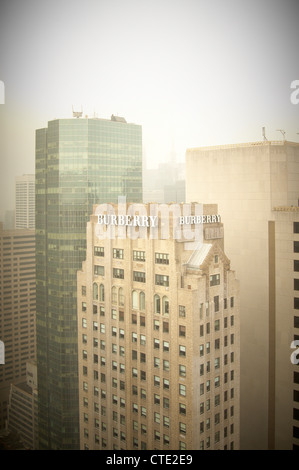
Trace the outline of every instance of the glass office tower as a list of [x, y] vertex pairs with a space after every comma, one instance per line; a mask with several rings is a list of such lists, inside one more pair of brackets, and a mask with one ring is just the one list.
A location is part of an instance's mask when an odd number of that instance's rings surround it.
[[39, 445], [41, 449], [79, 449], [77, 346], [76, 285], [77, 271], [85, 258], [86, 242], [86, 224], [93, 211], [93, 203], [117, 202], [119, 196], [126, 196], [128, 202], [142, 202], [142, 126], [127, 123], [125, 119], [112, 116], [110, 120], [93, 118], [77, 119], [59, 119], [48, 122], [48, 128], [36, 130], [36, 218], [37, 336], [38, 391], [39, 399]]

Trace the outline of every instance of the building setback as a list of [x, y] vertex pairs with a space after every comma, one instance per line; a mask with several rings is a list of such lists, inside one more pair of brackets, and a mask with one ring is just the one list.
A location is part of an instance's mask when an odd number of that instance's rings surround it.
[[0, 364], [0, 429], [4, 430], [6, 422], [10, 385], [22, 383], [26, 376], [26, 362], [31, 359], [35, 359], [36, 350], [35, 329], [36, 298], [35, 277], [35, 230], [3, 230], [3, 226], [0, 222], [0, 339], [4, 344], [4, 364]]
[[27, 364], [27, 368], [26, 381], [23, 382], [17, 385], [11, 384], [9, 399], [8, 411], [7, 430], [12, 433], [18, 435], [26, 448], [33, 450], [38, 450], [38, 417], [37, 378], [36, 361], [29, 361]]
[[[191, 242], [174, 237], [171, 228], [169, 238], [161, 239], [122, 237], [111, 239], [100, 237], [98, 231], [98, 215], [93, 215], [87, 225], [87, 246], [86, 259], [77, 275], [80, 432], [80, 449], [126, 450], [143, 449], [179, 450], [204, 449], [239, 449], [239, 285], [223, 250], [223, 227], [220, 221], [204, 226], [204, 241]], [[217, 214], [217, 205], [203, 206], [203, 215]]]
[[39, 409], [39, 444], [41, 449], [78, 449], [79, 442], [77, 328], [76, 273], [85, 257], [86, 241], [86, 224], [92, 212], [92, 204], [110, 201], [117, 202], [119, 196], [125, 196], [129, 202], [142, 202], [142, 133], [141, 126], [127, 123], [124, 118], [116, 117], [112, 115], [110, 119], [59, 119], [48, 122], [48, 128], [36, 130], [36, 227], [37, 303], [37, 358]]
[[[273, 271], [273, 259], [270, 255], [273, 241], [273, 225], [269, 222], [277, 220], [273, 208], [284, 206], [298, 206], [299, 192], [299, 144], [286, 141], [264, 141], [259, 142], [188, 149], [186, 153], [186, 201], [200, 200], [204, 203], [217, 202], [226, 229], [225, 250], [238, 274], [240, 282], [241, 373], [241, 449], [291, 449], [293, 444], [292, 422], [290, 418], [286, 432], [286, 419], [293, 405], [292, 400], [293, 380], [289, 378], [286, 390], [289, 399], [280, 400], [279, 384], [286, 386], [284, 370], [290, 370], [290, 354], [291, 332], [288, 328], [289, 320], [293, 317], [292, 296], [281, 306], [282, 295], [279, 300], [280, 310], [275, 310], [274, 298], [278, 302], [273, 286], [279, 282], [286, 286], [293, 282], [293, 270]], [[284, 238], [277, 238], [282, 231], [279, 223], [280, 230], [275, 235], [276, 247], [286, 245]], [[280, 339], [273, 343], [274, 331]], [[274, 376], [276, 383], [276, 399], [273, 386]], [[280, 358], [286, 358], [283, 367]], [[291, 257], [291, 244], [288, 248]], [[283, 283], [281, 276], [285, 276]]]

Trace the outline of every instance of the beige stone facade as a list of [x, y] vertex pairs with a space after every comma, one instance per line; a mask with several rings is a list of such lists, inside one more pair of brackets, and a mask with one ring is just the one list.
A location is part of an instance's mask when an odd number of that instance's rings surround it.
[[[270, 337], [269, 346], [270, 380], [269, 388], [270, 430], [270, 441], [272, 448], [287, 449], [299, 449], [299, 376], [298, 369], [299, 355], [295, 354], [299, 347], [299, 207], [285, 207], [274, 207], [272, 220], [270, 222], [270, 248], [269, 252], [270, 264], [270, 290], [269, 333]], [[290, 347], [293, 341], [297, 342], [297, 347]], [[294, 359], [290, 356], [295, 353]]]
[[[223, 227], [221, 222], [203, 226], [204, 240], [191, 246], [183, 239], [175, 239], [171, 234], [168, 239], [130, 238], [101, 239], [97, 237], [97, 217], [93, 215], [87, 227], [87, 258], [77, 276], [79, 384], [80, 430], [80, 449], [145, 449], [149, 450], [239, 449], [239, 402], [240, 398], [239, 377], [239, 285], [223, 250]], [[203, 207], [203, 214], [215, 214], [218, 206], [208, 205]]]
[[[275, 219], [273, 208], [279, 206], [298, 206], [299, 190], [299, 144], [285, 141], [266, 141], [231, 145], [188, 149], [186, 153], [186, 201], [200, 200], [204, 203], [217, 202], [225, 228], [225, 251], [236, 271], [240, 284], [241, 379], [241, 449], [292, 448], [292, 427], [290, 419], [288, 432], [282, 436], [281, 429], [285, 429], [285, 424], [280, 428], [280, 421], [285, 415], [286, 402], [277, 399], [273, 408], [273, 368], [278, 367], [279, 360], [273, 365], [273, 329], [276, 321], [276, 332], [280, 330], [285, 321], [273, 313], [273, 283], [282, 278], [278, 268], [273, 275], [272, 259], [269, 255], [273, 227], [268, 223]], [[290, 337], [285, 331], [282, 335], [286, 341], [276, 343], [276, 358], [289, 356]], [[289, 307], [290, 299], [281, 310], [288, 319], [292, 315]], [[292, 395], [293, 381], [288, 381], [289, 405], [292, 406]], [[293, 276], [284, 278], [284, 283], [292, 282]], [[285, 365], [286, 369], [290, 368], [289, 359]], [[276, 381], [280, 373], [277, 368]], [[276, 233], [276, 247], [278, 242]], [[276, 416], [272, 414], [276, 409]]]

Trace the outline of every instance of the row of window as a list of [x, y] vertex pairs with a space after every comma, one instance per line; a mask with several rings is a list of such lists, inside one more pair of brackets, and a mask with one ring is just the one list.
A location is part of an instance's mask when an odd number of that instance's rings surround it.
[[[155, 277], [155, 285], [167, 287], [169, 287], [169, 276], [156, 274]], [[133, 281], [138, 282], [145, 283], [146, 281], [146, 274], [145, 272], [133, 271]], [[124, 269], [118, 268], [113, 268], [113, 278], [118, 279], [124, 279]], [[105, 274], [105, 267], [103, 266], [98, 265], [94, 265], [94, 274], [104, 276]]]
[[[165, 253], [155, 253], [155, 263], [158, 264], [169, 264], [169, 254]], [[133, 250], [133, 261], [135, 261], [144, 262], [146, 259], [145, 255], [145, 251]], [[113, 258], [116, 259], [124, 259], [124, 249], [113, 248]], [[104, 257], [105, 253], [104, 252], [104, 247], [95, 246], [94, 249], [94, 255], [100, 257]]]
[[[143, 441], [139, 442], [137, 438], [133, 437], [133, 448], [136, 449], [147, 450], [147, 444]], [[209, 449], [211, 446], [211, 438], [209, 435], [204, 442], [203, 439], [200, 443], [200, 450]], [[179, 441], [179, 450], [183, 451], [187, 450], [186, 443], [183, 441]], [[107, 448], [107, 439], [103, 437], [101, 439], [101, 445], [102, 449]], [[163, 445], [169, 445], [169, 436], [163, 435]], [[215, 433], [215, 445], [220, 441], [220, 435], [219, 431]], [[100, 445], [100, 439], [99, 435], [95, 434], [94, 437], [94, 443]], [[118, 447], [120, 446], [113, 443], [113, 450], [126, 450]], [[230, 450], [234, 450], [234, 441], [230, 441]], [[84, 428], [84, 436], [88, 439], [88, 430]], [[84, 446], [84, 450], [89, 450], [89, 446], [85, 442]], [[224, 450], [228, 450], [228, 446], [226, 443], [223, 448]], [[226, 427], [224, 430], [224, 437], [227, 437]], [[122, 434], [120, 434], [120, 439], [122, 440]], [[296, 450], [298, 446], [295, 446]]]
[[[206, 412], [212, 411], [210, 410], [213, 403], [215, 408], [219, 407], [221, 403], [221, 398], [220, 394], [217, 394], [212, 401], [210, 398], [205, 401], [200, 403], [200, 414], [202, 415]], [[165, 397], [161, 400], [160, 394], [155, 393], [153, 397], [153, 401], [154, 405], [162, 406], [163, 404], [163, 409], [168, 410], [170, 406], [170, 402], [169, 398]], [[120, 408], [126, 408], [126, 400], [122, 397], [112, 393], [111, 399], [112, 405], [116, 406], [120, 405]], [[147, 417], [147, 407], [133, 403], [132, 408], [133, 413], [139, 413], [141, 417]], [[226, 403], [230, 399], [234, 399], [235, 394], [234, 387], [229, 390], [223, 391], [223, 402]], [[187, 416], [187, 405], [180, 402], [178, 406], [178, 412], [180, 416]], [[93, 401], [93, 408], [96, 413], [100, 413], [100, 405]], [[106, 417], [106, 406], [101, 402], [101, 415]], [[83, 397], [83, 406], [87, 409], [89, 406], [89, 401], [87, 397]], [[228, 407], [224, 411], [224, 420], [228, 420]], [[231, 412], [232, 417], [234, 413], [234, 407], [233, 406], [230, 408]], [[146, 400], [146, 392], [143, 388], [144, 397]], [[106, 394], [104, 393], [103, 397], [106, 397]], [[184, 390], [181, 396], [183, 396]], [[220, 413], [219, 416], [220, 419]]]

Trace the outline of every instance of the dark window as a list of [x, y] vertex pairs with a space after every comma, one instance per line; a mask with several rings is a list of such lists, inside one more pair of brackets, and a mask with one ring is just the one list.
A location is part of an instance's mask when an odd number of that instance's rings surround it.
[[294, 252], [297, 253], [299, 252], [299, 241], [294, 241]]
[[294, 309], [299, 309], [299, 298], [295, 297], [294, 300]]
[[212, 286], [219, 285], [220, 283], [220, 274], [216, 274], [214, 275], [210, 275], [210, 286]]
[[294, 372], [294, 382], [295, 384], [299, 384], [299, 372]]
[[299, 279], [294, 279], [294, 290], [299, 290]]
[[124, 271], [123, 269], [113, 268], [113, 278], [125, 279], [124, 278]]
[[155, 253], [155, 263], [158, 264], [169, 264], [169, 254], [161, 253]]
[[294, 260], [294, 270], [295, 272], [299, 272], [299, 260]]
[[214, 296], [214, 302], [215, 312], [218, 312], [219, 310], [219, 296]]
[[294, 319], [294, 326], [295, 328], [299, 328], [299, 317], [297, 316], [295, 316]]
[[299, 233], [299, 222], [294, 222], [293, 225], [293, 232], [295, 233]]
[[295, 420], [299, 420], [299, 409], [294, 408], [293, 411], [293, 419]]
[[293, 437], [298, 439], [299, 437], [299, 427], [293, 426]]
[[146, 281], [146, 274], [143, 272], [133, 271], [133, 280], [138, 282], [142, 282], [145, 283]]
[[293, 399], [295, 402], [299, 402], [299, 391], [295, 390], [294, 389], [293, 395]]
[[94, 248], [94, 255], [97, 256], [102, 256], [103, 258], [104, 254], [104, 247], [100, 247], [96, 246]]

